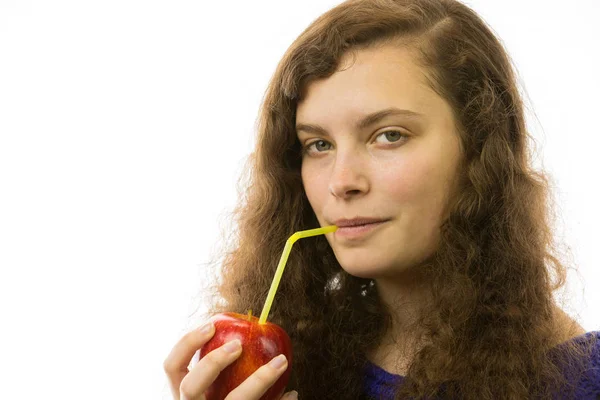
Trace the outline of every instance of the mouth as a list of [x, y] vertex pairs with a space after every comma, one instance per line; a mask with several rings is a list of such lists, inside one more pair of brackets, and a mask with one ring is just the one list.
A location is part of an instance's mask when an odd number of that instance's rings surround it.
[[334, 233], [336, 237], [351, 240], [361, 239], [374, 232], [379, 228], [390, 220], [383, 220], [381, 221], [374, 221], [372, 222], [348, 226], [338, 226], [338, 228]]

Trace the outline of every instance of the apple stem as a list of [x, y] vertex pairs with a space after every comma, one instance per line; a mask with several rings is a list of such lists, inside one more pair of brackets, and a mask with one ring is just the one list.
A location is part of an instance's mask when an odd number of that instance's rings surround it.
[[251, 321], [252, 313], [252, 309], [249, 309], [248, 316], [248, 321]]
[[330, 226], [297, 232], [290, 236], [286, 242], [269, 291], [259, 320], [259, 324], [265, 324], [272, 305], [274, 297], [278, 287], [289, 256], [289, 254], [293, 245], [298, 239], [308, 237], [334, 232], [339, 228], [334, 225]]

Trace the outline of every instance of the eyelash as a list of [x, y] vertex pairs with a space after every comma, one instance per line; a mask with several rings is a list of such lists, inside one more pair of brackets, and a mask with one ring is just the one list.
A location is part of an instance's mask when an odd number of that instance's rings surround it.
[[[375, 137], [377, 138], [383, 135], [390, 133], [396, 133], [400, 134], [400, 138], [399, 140], [395, 142], [390, 142], [393, 144], [403, 141], [405, 141], [407, 137], [409, 136], [398, 130], [389, 130], [380, 133]], [[309, 152], [309, 148], [311, 147], [315, 144], [321, 142], [330, 143], [325, 140], [321, 139], [319, 139], [311, 142], [302, 147], [302, 154], [310, 153]], [[322, 153], [323, 151], [319, 152], [316, 153]]]

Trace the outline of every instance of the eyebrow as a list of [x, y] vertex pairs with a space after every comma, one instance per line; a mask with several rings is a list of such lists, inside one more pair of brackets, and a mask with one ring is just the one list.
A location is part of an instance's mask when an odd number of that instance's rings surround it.
[[[357, 122], [356, 127], [358, 130], [362, 130], [374, 124], [387, 117], [400, 115], [416, 119], [423, 116], [422, 114], [409, 110], [392, 107], [390, 108], [384, 109], [367, 115]], [[326, 129], [318, 125], [299, 123], [295, 126], [297, 132], [303, 131], [316, 134], [327, 135]]]

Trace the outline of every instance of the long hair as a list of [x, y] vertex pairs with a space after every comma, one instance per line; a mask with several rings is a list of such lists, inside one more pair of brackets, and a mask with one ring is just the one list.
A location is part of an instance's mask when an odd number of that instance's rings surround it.
[[[429, 78], [429, 85], [452, 107], [464, 153], [458, 192], [449, 203], [449, 215], [440, 228], [439, 248], [427, 262], [420, 267], [431, 285], [432, 305], [417, 321], [428, 341], [414, 357], [395, 399], [435, 397], [470, 399], [498, 399], [547, 398], [566, 384], [562, 368], [566, 362], [583, 358], [582, 350], [565, 342], [559, 355], [550, 350], [566, 339], [560, 329], [553, 292], [565, 284], [567, 268], [558, 258], [552, 230], [552, 201], [548, 176], [531, 168], [523, 104], [510, 60], [499, 40], [475, 12], [455, 0], [347, 0], [316, 19], [287, 49], [267, 88], [257, 123], [257, 144], [247, 163], [247, 173], [241, 180], [240, 200], [231, 217], [237, 228], [223, 251], [220, 274], [211, 290], [209, 314], [227, 311], [260, 313], [287, 237], [297, 231], [319, 227], [302, 186], [300, 144], [295, 133], [296, 108], [309, 81], [332, 76], [344, 54], [384, 44], [408, 47], [418, 55], [417, 60]], [[302, 239], [295, 244], [268, 319], [286, 329], [292, 340], [294, 354], [289, 389], [297, 389], [303, 399], [357, 399], [362, 392], [367, 350], [379, 342], [391, 325], [391, 310], [380, 302], [374, 280], [352, 276], [340, 266], [324, 236]]]

